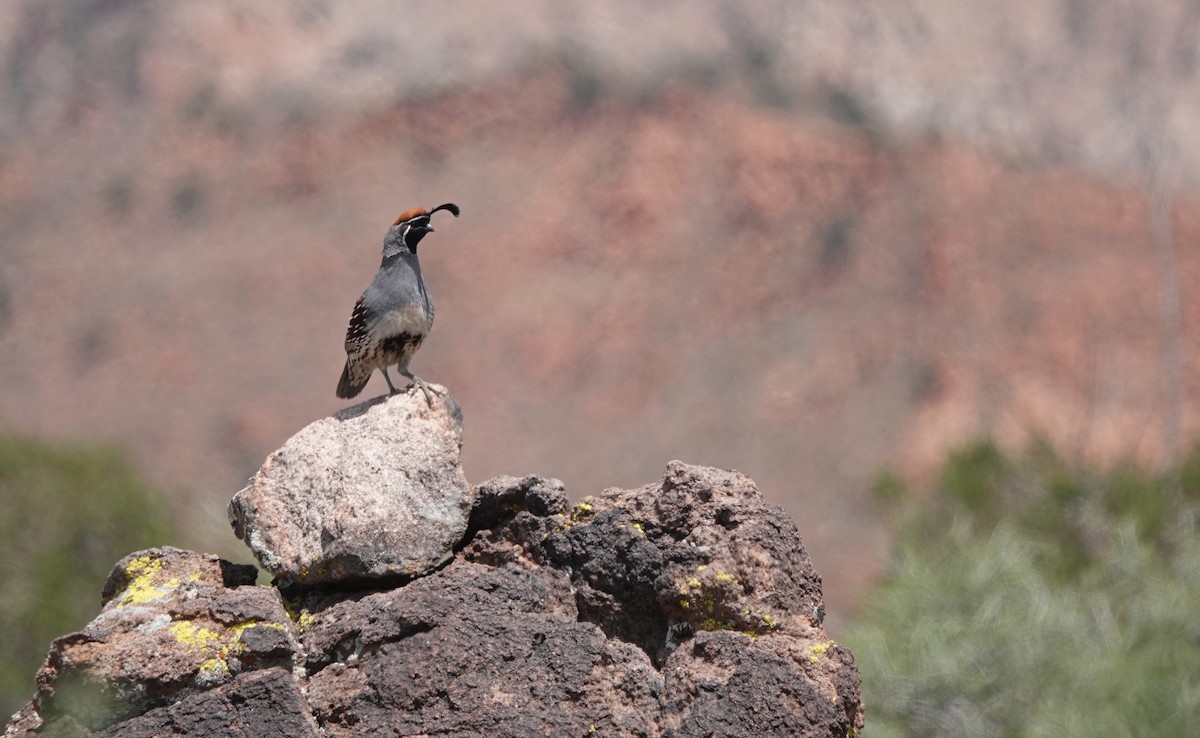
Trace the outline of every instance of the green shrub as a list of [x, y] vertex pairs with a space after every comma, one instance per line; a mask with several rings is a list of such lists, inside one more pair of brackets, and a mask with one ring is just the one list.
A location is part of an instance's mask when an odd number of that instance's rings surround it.
[[[1191, 734], [1200, 717], [1200, 541], [1171, 533], [1176, 516], [1164, 478], [1126, 466], [1103, 475], [1074, 470], [1042, 444], [1019, 458], [1009, 458], [987, 441], [950, 456], [938, 490], [924, 500], [899, 536], [888, 576], [866, 598], [845, 639], [862, 670], [868, 732], [873, 736], [1123, 736]], [[1186, 480], [1197, 455], [1193, 453], [1180, 476]]]
[[110, 448], [83, 446], [53, 447], [42, 442], [0, 435], [0, 588], [0, 708], [5, 718], [33, 695], [33, 677], [53, 638], [78, 629], [98, 613], [100, 589], [112, 566], [128, 552], [169, 542], [172, 534], [162, 500], [139, 479], [124, 455]]

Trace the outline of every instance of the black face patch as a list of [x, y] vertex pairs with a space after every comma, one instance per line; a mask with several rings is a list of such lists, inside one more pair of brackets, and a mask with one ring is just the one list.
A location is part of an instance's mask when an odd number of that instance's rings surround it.
[[429, 220], [428, 216], [424, 216], [416, 219], [408, 226], [404, 233], [404, 241], [409, 250], [415, 253], [418, 244], [430, 231], [428, 226]]

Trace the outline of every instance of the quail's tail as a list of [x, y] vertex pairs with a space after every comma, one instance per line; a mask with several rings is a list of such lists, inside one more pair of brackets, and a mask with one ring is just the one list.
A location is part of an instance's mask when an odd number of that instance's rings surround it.
[[366, 385], [370, 378], [370, 373], [367, 373], [366, 377], [357, 383], [352, 380], [350, 362], [347, 361], [342, 373], [337, 389], [337, 397], [344, 399], [349, 399], [358, 395]]

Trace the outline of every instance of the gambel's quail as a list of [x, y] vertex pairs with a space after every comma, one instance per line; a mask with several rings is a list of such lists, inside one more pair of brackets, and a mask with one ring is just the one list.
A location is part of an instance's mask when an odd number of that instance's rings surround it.
[[398, 392], [388, 375], [387, 366], [397, 365], [400, 373], [423, 391], [428, 402], [433, 403], [428, 385], [409, 371], [409, 363], [431, 328], [434, 316], [434, 307], [426, 289], [417, 255], [417, 245], [433, 229], [430, 224], [431, 214], [445, 209], [458, 218], [460, 211], [456, 204], [446, 203], [430, 210], [413, 208], [401, 214], [385, 235], [381, 265], [372, 282], [356, 303], [349, 321], [345, 342], [347, 361], [337, 388], [338, 398], [353, 398], [362, 391], [376, 368], [381, 370], [391, 393]]

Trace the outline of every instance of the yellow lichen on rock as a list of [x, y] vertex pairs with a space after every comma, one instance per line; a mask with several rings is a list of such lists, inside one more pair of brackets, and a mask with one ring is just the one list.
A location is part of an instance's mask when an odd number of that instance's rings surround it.
[[245, 652], [246, 648], [241, 639], [242, 633], [253, 627], [264, 627], [283, 628], [283, 624], [252, 620], [219, 630], [197, 625], [193, 622], [184, 620], [174, 623], [169, 630], [179, 643], [190, 653], [195, 653], [202, 659], [198, 665], [197, 675], [200, 680], [211, 683], [221, 682], [232, 673], [230, 660]]
[[177, 641], [191, 651], [199, 651], [221, 647], [221, 638], [219, 633], [211, 629], [195, 625], [192, 621], [185, 621], [175, 622], [170, 628], [170, 632], [174, 635]]
[[140, 556], [133, 559], [125, 568], [125, 573], [129, 577], [129, 581], [119, 602], [121, 606], [146, 603], [162, 598], [171, 588], [170, 583], [156, 585], [154, 581], [156, 576], [161, 572], [165, 565], [161, 559], [145, 556]]
[[820, 657], [828, 651], [832, 646], [836, 645], [834, 641], [829, 640], [822, 643], [815, 644], [807, 647], [806, 651], [808, 655], [808, 658], [811, 663], [817, 663]]
[[580, 522], [582, 518], [586, 516], [592, 512], [594, 508], [587, 500], [591, 499], [590, 495], [577, 504], [570, 517], [571, 521], [575, 523]]
[[719, 630], [734, 630], [735, 626], [732, 622], [711, 617], [702, 620], [699, 627], [705, 631], [711, 632]]

